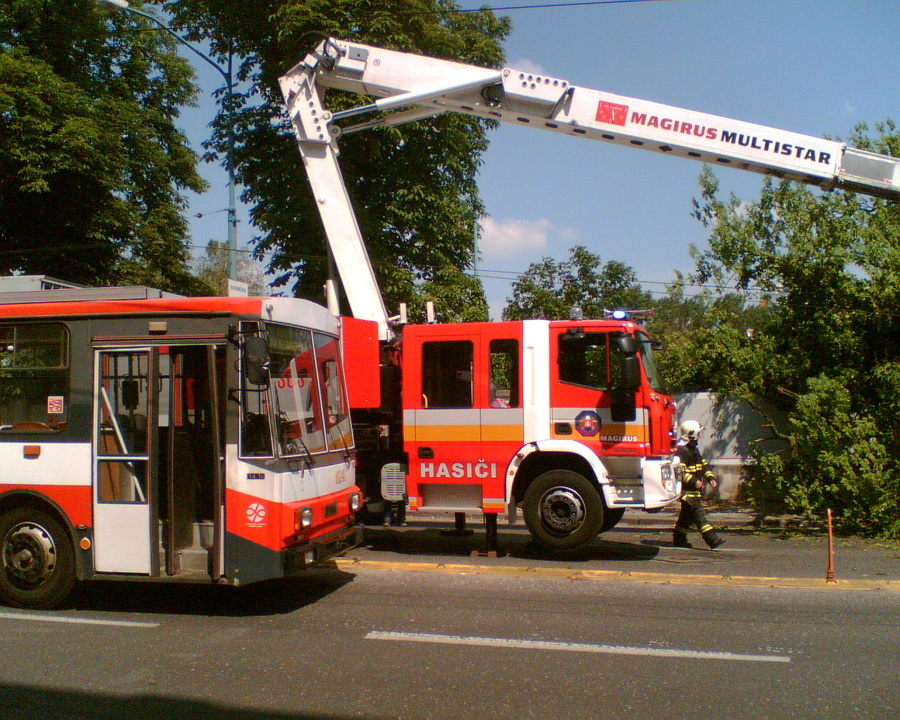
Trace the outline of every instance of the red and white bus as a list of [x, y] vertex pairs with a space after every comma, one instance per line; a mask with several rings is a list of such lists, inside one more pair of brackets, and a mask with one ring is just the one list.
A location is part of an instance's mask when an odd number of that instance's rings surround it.
[[238, 584], [293, 575], [358, 543], [361, 530], [353, 523], [361, 498], [355, 479], [354, 449], [336, 320], [324, 307], [290, 298], [185, 298], [145, 288], [101, 288], [0, 294], [0, 600], [11, 605], [38, 608], [62, 604], [79, 579], [152, 579]]

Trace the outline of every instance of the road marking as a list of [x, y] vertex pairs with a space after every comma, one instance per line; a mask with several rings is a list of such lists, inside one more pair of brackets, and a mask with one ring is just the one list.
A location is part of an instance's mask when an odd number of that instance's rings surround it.
[[0, 619], [6, 619], [10, 620], [90, 625], [110, 626], [117, 627], [129, 627], [152, 628], [158, 627], [160, 623], [152, 622], [109, 620], [58, 616], [27, 613], [6, 612], [0, 614]]
[[716, 660], [758, 662], [790, 663], [791, 659], [787, 656], [775, 655], [759, 655], [735, 653], [639, 647], [599, 645], [576, 643], [446, 635], [426, 633], [413, 633], [382, 631], [370, 631], [364, 639], [403, 642], [412, 642], [442, 644], [559, 651], [673, 658], [688, 658], [694, 660]]

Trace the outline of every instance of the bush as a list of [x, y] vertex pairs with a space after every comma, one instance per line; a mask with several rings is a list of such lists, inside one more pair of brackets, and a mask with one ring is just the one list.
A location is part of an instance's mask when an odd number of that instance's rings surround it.
[[842, 532], [897, 539], [900, 535], [900, 486], [897, 460], [893, 459], [879, 438], [879, 428], [871, 417], [854, 411], [851, 393], [840, 379], [819, 376], [808, 381], [808, 392], [798, 397], [790, 422], [793, 439], [791, 457], [761, 456], [749, 482], [748, 494], [763, 509], [781, 509], [804, 515], [823, 514], [831, 508], [837, 529]]

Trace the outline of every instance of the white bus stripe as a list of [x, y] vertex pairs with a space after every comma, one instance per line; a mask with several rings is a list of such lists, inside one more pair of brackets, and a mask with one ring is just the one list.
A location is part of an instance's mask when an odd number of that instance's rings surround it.
[[412, 642], [508, 648], [628, 655], [673, 658], [703, 659], [737, 661], [789, 663], [790, 657], [777, 655], [760, 655], [720, 652], [620, 646], [597, 645], [577, 643], [457, 636], [426, 633], [412, 633], [381, 631], [370, 631], [364, 638], [371, 640], [383, 640], [401, 642]]
[[20, 621], [50, 622], [57, 623], [127, 627], [152, 628], [158, 627], [160, 623], [133, 621], [108, 620], [35, 614], [22, 612], [23, 613], [7, 612], [5, 613], [0, 613], [0, 619]]

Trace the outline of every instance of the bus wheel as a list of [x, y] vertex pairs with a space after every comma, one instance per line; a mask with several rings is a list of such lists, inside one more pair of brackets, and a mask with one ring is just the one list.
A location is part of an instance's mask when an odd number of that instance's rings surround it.
[[0, 598], [6, 604], [18, 607], [39, 609], [53, 607], [63, 603], [70, 593], [75, 583], [74, 553], [68, 537], [60, 523], [45, 512], [28, 508], [20, 508], [11, 511], [0, 517]]
[[603, 522], [603, 504], [597, 489], [583, 476], [569, 470], [551, 470], [537, 477], [527, 489], [524, 499], [524, 518], [531, 534], [538, 543], [551, 550], [572, 550], [587, 544], [595, 538]]

